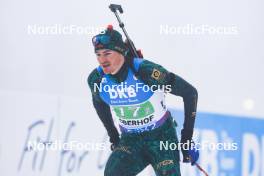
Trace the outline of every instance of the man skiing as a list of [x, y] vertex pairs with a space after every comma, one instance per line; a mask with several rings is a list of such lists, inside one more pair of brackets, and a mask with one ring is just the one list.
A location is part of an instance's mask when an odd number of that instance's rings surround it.
[[[155, 171], [156, 175], [160, 176], [164, 175], [169, 176], [180, 176], [180, 167], [179, 150], [160, 150], [160, 141], [167, 141], [170, 143], [178, 143], [176, 131], [176, 124], [167, 108], [165, 101], [165, 94], [170, 93], [177, 96], [182, 96], [184, 103], [184, 113], [185, 115], [183, 127], [181, 131], [181, 144], [190, 144], [192, 138], [196, 113], [198, 94], [196, 89], [182, 78], [173, 73], [168, 71], [161, 66], [145, 59], [131, 57], [128, 49], [119, 32], [110, 26], [103, 32], [93, 37], [93, 43], [98, 62], [100, 66], [93, 70], [88, 77], [88, 84], [91, 90], [93, 104], [100, 119], [105, 127], [110, 138], [112, 152], [107, 162], [104, 173], [105, 176], [134, 176], [141, 172], [150, 163]], [[198, 160], [198, 153], [187, 149], [182, 149], [183, 158], [183, 162], [190, 162], [193, 164]], [[120, 135], [114, 124], [113, 118], [118, 121], [121, 133]]]

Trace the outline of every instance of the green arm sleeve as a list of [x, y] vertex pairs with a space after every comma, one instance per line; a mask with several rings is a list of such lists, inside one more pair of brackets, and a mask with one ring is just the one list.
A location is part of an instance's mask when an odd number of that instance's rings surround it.
[[87, 81], [92, 93], [92, 97], [93, 105], [99, 117], [107, 131], [108, 134], [110, 138], [110, 142], [113, 143], [118, 143], [119, 141], [119, 134], [114, 124], [111, 113], [109, 105], [108, 105], [100, 98], [99, 93], [99, 92], [94, 89], [95, 84], [97, 84], [99, 85], [101, 81], [101, 77], [97, 70], [95, 69], [89, 76]]
[[189, 130], [192, 131], [194, 127], [196, 112], [197, 107], [198, 93], [196, 89], [190, 84], [182, 78], [179, 76], [173, 73], [168, 71], [163, 67], [150, 61], [146, 60], [144, 60], [141, 64], [138, 71], [138, 75], [146, 84], [151, 85], [170, 85], [171, 89], [170, 93], [183, 98], [184, 104], [184, 113], [185, 115], [183, 127], [185, 130]]

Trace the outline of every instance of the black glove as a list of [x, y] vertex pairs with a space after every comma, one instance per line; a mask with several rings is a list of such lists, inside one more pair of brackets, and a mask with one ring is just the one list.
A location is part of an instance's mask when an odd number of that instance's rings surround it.
[[192, 140], [193, 130], [182, 129], [181, 132], [181, 150], [183, 157], [183, 162], [187, 163], [191, 161], [190, 160], [189, 149], [190, 149], [192, 144]]
[[118, 144], [116, 144], [112, 143], [110, 147], [111, 151], [114, 151]]
[[119, 136], [115, 135], [115, 136], [110, 137], [110, 141], [111, 145], [110, 148], [112, 152], [118, 145], [120, 140]]

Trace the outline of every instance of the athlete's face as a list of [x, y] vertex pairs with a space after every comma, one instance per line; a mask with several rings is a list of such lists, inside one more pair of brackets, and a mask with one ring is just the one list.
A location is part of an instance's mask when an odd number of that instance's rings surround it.
[[120, 69], [124, 62], [124, 58], [123, 55], [115, 51], [107, 49], [103, 49], [96, 51], [96, 53], [97, 59], [101, 67], [102, 67], [105, 74], [114, 74]]

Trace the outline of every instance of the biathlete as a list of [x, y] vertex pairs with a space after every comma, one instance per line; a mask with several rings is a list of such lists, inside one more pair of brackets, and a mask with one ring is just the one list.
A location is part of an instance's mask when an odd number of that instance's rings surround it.
[[[129, 50], [120, 33], [109, 26], [105, 31], [93, 37], [92, 40], [99, 66], [91, 72], [88, 78], [88, 84], [92, 93], [92, 99], [94, 107], [110, 138], [112, 152], [107, 162], [104, 173], [105, 176], [134, 176], [141, 172], [149, 163], [154, 169], [157, 176], [180, 176], [180, 163], [179, 150], [166, 150], [160, 148], [160, 142], [178, 143], [176, 128], [177, 124], [173, 119], [166, 105], [165, 96], [168, 93], [182, 97], [184, 102], [184, 123], [181, 132], [181, 144], [191, 143], [195, 121], [198, 95], [197, 90], [190, 84], [182, 78], [159, 65], [149, 60], [140, 58], [132, 58], [129, 54]], [[197, 161], [199, 152], [192, 152], [192, 149], [182, 149], [183, 158], [182, 162], [190, 162], [193, 164]], [[118, 121], [121, 135], [114, 124], [113, 117]]]

